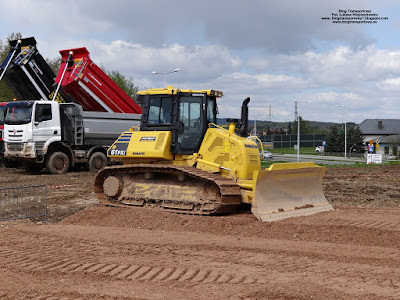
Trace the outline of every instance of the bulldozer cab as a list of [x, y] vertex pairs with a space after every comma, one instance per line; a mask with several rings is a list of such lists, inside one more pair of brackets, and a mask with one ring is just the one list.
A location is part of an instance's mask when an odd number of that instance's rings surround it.
[[216, 105], [216, 98], [222, 96], [222, 92], [210, 90], [197, 91], [189, 90], [180, 90], [169, 87], [165, 89], [152, 89], [142, 92], [138, 92], [136, 102], [142, 105], [143, 111], [140, 129], [142, 131], [172, 131], [171, 153], [178, 154], [192, 154], [198, 152], [209, 123], [216, 123], [217, 106]]

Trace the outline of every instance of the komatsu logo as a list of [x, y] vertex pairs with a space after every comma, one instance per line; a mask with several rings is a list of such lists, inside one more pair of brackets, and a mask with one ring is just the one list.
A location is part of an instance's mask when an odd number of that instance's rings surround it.
[[245, 147], [248, 148], [258, 148], [258, 146], [256, 145], [249, 144], [245, 144]]
[[126, 151], [115, 149], [111, 150], [110, 151], [110, 155], [117, 156], [124, 156], [126, 155]]
[[152, 142], [156, 141], [156, 137], [150, 137], [146, 136], [148, 137], [143, 137], [139, 140], [142, 141], [147, 141]]

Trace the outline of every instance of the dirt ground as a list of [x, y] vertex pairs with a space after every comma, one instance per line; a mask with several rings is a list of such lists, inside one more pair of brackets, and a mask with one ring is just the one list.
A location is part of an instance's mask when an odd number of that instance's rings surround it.
[[62, 175], [26, 175], [22, 169], [1, 168], [0, 188], [44, 183], [48, 188], [48, 224], [36, 220], [0, 222], [0, 299], [244, 299], [400, 299], [400, 165], [393, 166], [348, 167], [328, 168], [323, 181], [326, 198], [334, 205], [334, 211], [269, 223], [258, 222], [252, 214], [246, 210], [234, 215], [206, 217], [167, 213], [144, 208], [129, 209], [104, 207], [98, 204], [93, 192], [94, 173], [73, 172]]

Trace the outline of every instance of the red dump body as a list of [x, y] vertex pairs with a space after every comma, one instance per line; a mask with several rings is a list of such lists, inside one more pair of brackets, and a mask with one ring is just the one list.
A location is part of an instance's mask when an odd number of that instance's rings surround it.
[[[91, 60], [87, 48], [82, 48], [78, 48], [59, 51], [62, 57], [61, 65], [55, 81], [58, 85], [61, 80], [61, 86], [63, 90], [74, 98], [77, 103], [81, 104], [84, 109], [88, 111], [98, 111], [124, 113], [134, 113], [141, 114], [143, 109], [137, 104], [112, 80]], [[63, 77], [62, 77], [67, 61], [69, 55], [72, 50], [73, 63], [70, 61]]]

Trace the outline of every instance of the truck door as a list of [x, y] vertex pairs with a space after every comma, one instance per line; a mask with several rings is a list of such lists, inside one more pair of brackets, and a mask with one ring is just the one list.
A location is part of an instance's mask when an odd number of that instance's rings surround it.
[[59, 104], [54, 101], [54, 105], [50, 104], [46, 104], [36, 103], [34, 111], [33, 122], [33, 138], [35, 143], [44, 143], [50, 140], [53, 141], [60, 141], [61, 137], [59, 117], [59, 110], [54, 106]]

